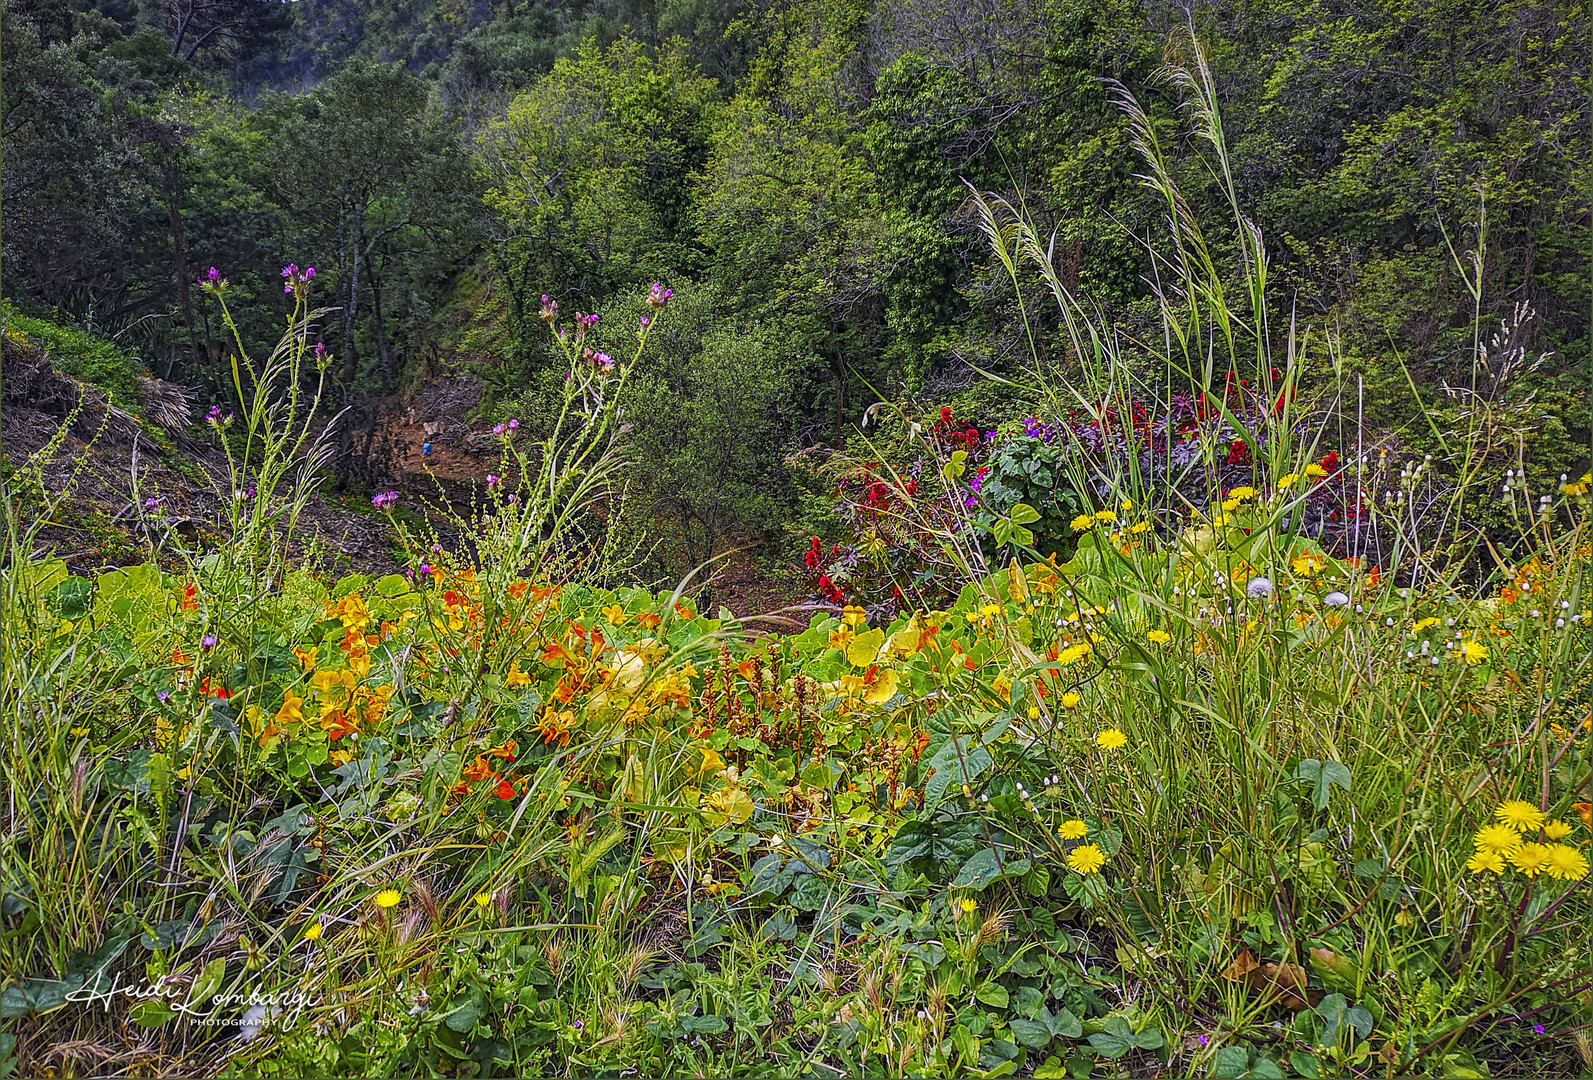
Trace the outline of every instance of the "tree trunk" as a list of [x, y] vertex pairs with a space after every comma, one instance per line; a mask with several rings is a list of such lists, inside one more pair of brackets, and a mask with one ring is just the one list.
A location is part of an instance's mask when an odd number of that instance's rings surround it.
[[355, 340], [355, 329], [361, 260], [360, 254], [363, 243], [362, 213], [357, 211], [351, 217], [347, 242], [353, 255], [343, 255], [347, 265], [347, 300], [344, 306], [345, 353], [343, 379], [345, 391], [351, 386], [358, 372], [358, 361]]
[[196, 367], [201, 366], [208, 358], [208, 352], [201, 344], [198, 338], [190, 291], [190, 276], [181, 213], [183, 179], [180, 166], [169, 162], [163, 174], [163, 184], [171, 228], [173, 269], [181, 314], [192, 352], [192, 360]]
[[366, 256], [366, 273], [373, 298], [372, 318], [382, 375], [381, 389], [385, 391], [397, 381], [389, 343], [385, 335], [382, 305], [382, 293], [380, 280], [371, 264], [371, 258]]

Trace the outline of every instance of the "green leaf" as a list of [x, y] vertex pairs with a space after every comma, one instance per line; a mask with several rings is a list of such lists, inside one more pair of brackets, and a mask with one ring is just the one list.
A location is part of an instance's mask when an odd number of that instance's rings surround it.
[[1033, 1074], [1036, 1080], [1067, 1080], [1069, 1074], [1057, 1056], [1053, 1055], [1046, 1058], [1044, 1062], [1037, 1066]]
[[154, 1028], [165, 1024], [178, 1014], [163, 1001], [151, 998], [138, 1002], [129, 1011], [129, 1018], [141, 1026], [147, 1028]]
[[1217, 1050], [1214, 1056], [1211, 1075], [1215, 1077], [1230, 1080], [1244, 1076], [1248, 1069], [1249, 1051], [1245, 1046], [1224, 1046]]
[[1292, 1070], [1301, 1077], [1311, 1080], [1316, 1080], [1322, 1075], [1320, 1060], [1314, 1055], [1298, 1051], [1290, 1051], [1289, 1056], [1289, 1062]]
[[226, 973], [226, 959], [218, 957], [205, 965], [200, 975], [193, 983], [188, 996], [188, 1004], [197, 1005], [206, 1002], [220, 990], [224, 982]]
[[924, 794], [924, 808], [926, 812], [939, 805], [949, 784], [960, 786], [966, 782], [970, 782], [993, 764], [993, 760], [989, 752], [981, 747], [968, 751], [964, 744], [964, 756], [960, 758], [958, 753], [959, 743], [953, 738], [945, 742], [921, 768], [926, 772], [931, 768], [935, 770], [925, 785]]
[[480, 1015], [480, 1005], [477, 997], [473, 996], [464, 1001], [447, 1014], [444, 1018], [444, 1022], [449, 1029], [462, 1034], [472, 1029]]
[[977, 999], [987, 1005], [997, 1008], [1007, 1008], [1010, 999], [1008, 990], [1002, 985], [992, 982], [987, 982], [978, 987], [974, 994]]
[[1333, 786], [1338, 786], [1348, 793], [1351, 789], [1352, 778], [1349, 769], [1338, 761], [1322, 761], [1312, 758], [1301, 760], [1296, 769], [1294, 778], [1313, 782], [1313, 804], [1319, 812], [1327, 806]]
[[1025, 503], [1019, 501], [1011, 509], [1008, 516], [1010, 521], [1016, 525], [1025, 525], [1040, 520], [1041, 514], [1037, 510]]

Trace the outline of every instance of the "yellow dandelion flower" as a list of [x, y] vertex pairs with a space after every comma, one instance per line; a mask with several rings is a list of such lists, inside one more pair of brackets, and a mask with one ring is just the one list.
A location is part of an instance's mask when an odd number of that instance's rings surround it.
[[1074, 848], [1067, 856], [1067, 865], [1076, 872], [1083, 875], [1098, 873], [1106, 860], [1105, 855], [1097, 845], [1087, 844]]
[[1133, 503], [1131, 499], [1127, 498], [1123, 498], [1119, 504], [1119, 508], [1123, 510], [1131, 510], [1133, 507]]
[[1220, 505], [1222, 510], [1226, 512], [1230, 512], [1234, 510], [1241, 504], [1241, 500], [1230, 498], [1222, 501]]
[[1282, 491], [1286, 490], [1297, 482], [1298, 478], [1297, 474], [1291, 473], [1279, 478], [1276, 482], [1275, 486], [1277, 490]]
[[1328, 475], [1327, 470], [1320, 465], [1314, 462], [1307, 465], [1304, 471], [1306, 476], [1313, 479], [1322, 478]]
[[1256, 493], [1255, 488], [1248, 486], [1241, 486], [1233, 489], [1228, 493], [1229, 498], [1234, 500], [1243, 501], [1255, 497]]
[[1489, 651], [1487, 647], [1476, 641], [1468, 640], [1462, 644], [1459, 651], [1464, 661], [1469, 665], [1475, 665], [1480, 663], [1488, 657]]
[[1413, 634], [1418, 634], [1431, 627], [1438, 625], [1440, 621], [1437, 617], [1428, 617], [1417, 621], [1412, 628]]
[[1083, 532], [1087, 531], [1093, 527], [1095, 520], [1093, 516], [1086, 514], [1080, 514], [1073, 519], [1070, 523], [1071, 529], [1076, 532]]
[[1070, 691], [1062, 694], [1059, 700], [1059, 704], [1066, 709], [1071, 709], [1077, 707], [1081, 701], [1081, 695], [1075, 692]]
[[1474, 844], [1478, 850], [1504, 854], [1514, 851], [1520, 846], [1522, 839], [1518, 832], [1506, 825], [1498, 824], [1490, 824], [1479, 830], [1474, 837]]
[[1589, 872], [1589, 862], [1576, 848], [1563, 844], [1554, 844], [1546, 847], [1544, 851], [1544, 871], [1554, 878], [1561, 880], [1579, 881], [1586, 877]]
[[1133, 534], [1141, 534], [1148, 531], [1151, 527], [1150, 521], [1140, 521], [1129, 527], [1128, 531]]
[[1087, 643], [1077, 643], [1061, 650], [1058, 656], [1058, 662], [1065, 665], [1070, 664], [1082, 658], [1091, 652], [1091, 646]]
[[1128, 741], [1126, 735], [1118, 729], [1107, 729], [1100, 732], [1096, 738], [1096, 742], [1099, 747], [1109, 751], [1118, 749], [1124, 746]]
[[977, 902], [971, 898], [964, 898], [960, 904], [962, 912], [967, 913], [971, 913], [977, 909]]
[[1040, 718], [1041, 712], [1039, 707], [1030, 705], [1027, 710], [1027, 715], [1030, 720], [1036, 720]]
[[1572, 827], [1569, 823], [1558, 819], [1553, 819], [1546, 822], [1543, 827], [1544, 834], [1551, 840], [1559, 841], [1571, 833]]
[[1096, 512], [1094, 516], [1095, 520], [1104, 523], [1112, 523], [1117, 520], [1117, 516], [1115, 512], [1105, 509]]
[[1522, 832], [1539, 828], [1545, 821], [1545, 814], [1531, 803], [1520, 800], [1507, 800], [1497, 807], [1494, 815], [1496, 819], [1516, 830]]
[[1536, 842], [1524, 844], [1509, 855], [1509, 861], [1516, 870], [1529, 877], [1534, 877], [1548, 868], [1548, 848]]
[[1496, 851], [1478, 850], [1467, 860], [1466, 869], [1471, 872], [1477, 874], [1489, 872], [1496, 874], [1503, 874], [1506, 865], [1504, 856]]
[[1229, 519], [1228, 514], [1219, 514], [1210, 521], [1213, 527], [1222, 527], [1228, 525]]
[[1058, 836], [1065, 840], [1082, 839], [1087, 833], [1087, 826], [1081, 819], [1071, 819], [1062, 823], [1058, 828]]
[[477, 892], [473, 898], [478, 908], [485, 909], [492, 903], [493, 897], [488, 891]]
[[1168, 632], [1158, 629], [1154, 629], [1147, 632], [1146, 637], [1150, 642], [1157, 644], [1166, 644], [1171, 640], [1171, 636]]
[[399, 890], [392, 888], [387, 888], [378, 892], [374, 899], [377, 906], [384, 909], [392, 908], [400, 902], [401, 894]]
[[302, 935], [305, 940], [316, 941], [320, 939], [323, 933], [323, 927], [321, 923], [315, 922], [306, 927]]

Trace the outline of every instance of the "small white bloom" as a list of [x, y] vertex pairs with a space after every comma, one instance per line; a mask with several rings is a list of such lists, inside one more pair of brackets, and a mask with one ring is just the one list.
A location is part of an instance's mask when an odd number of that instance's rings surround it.
[[1323, 600], [1326, 605], [1332, 607], [1346, 606], [1350, 601], [1348, 595], [1339, 591], [1332, 591], [1325, 595]]

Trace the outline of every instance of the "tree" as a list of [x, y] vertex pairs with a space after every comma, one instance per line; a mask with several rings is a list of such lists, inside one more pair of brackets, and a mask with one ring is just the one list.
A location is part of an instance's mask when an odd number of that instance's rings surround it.
[[420, 81], [391, 64], [353, 63], [316, 91], [295, 98], [279, 99], [262, 119], [271, 150], [270, 195], [297, 223], [302, 234], [294, 250], [329, 256], [317, 269], [328, 274], [340, 308], [343, 388], [349, 394], [360, 371], [360, 315], [368, 292], [373, 306], [374, 347], [379, 361], [379, 383], [389, 383], [397, 373], [382, 312], [381, 275], [371, 276], [384, 260], [415, 252], [433, 242], [461, 242], [469, 235], [476, 192], [468, 164], [449, 127], [426, 112], [426, 91]]

